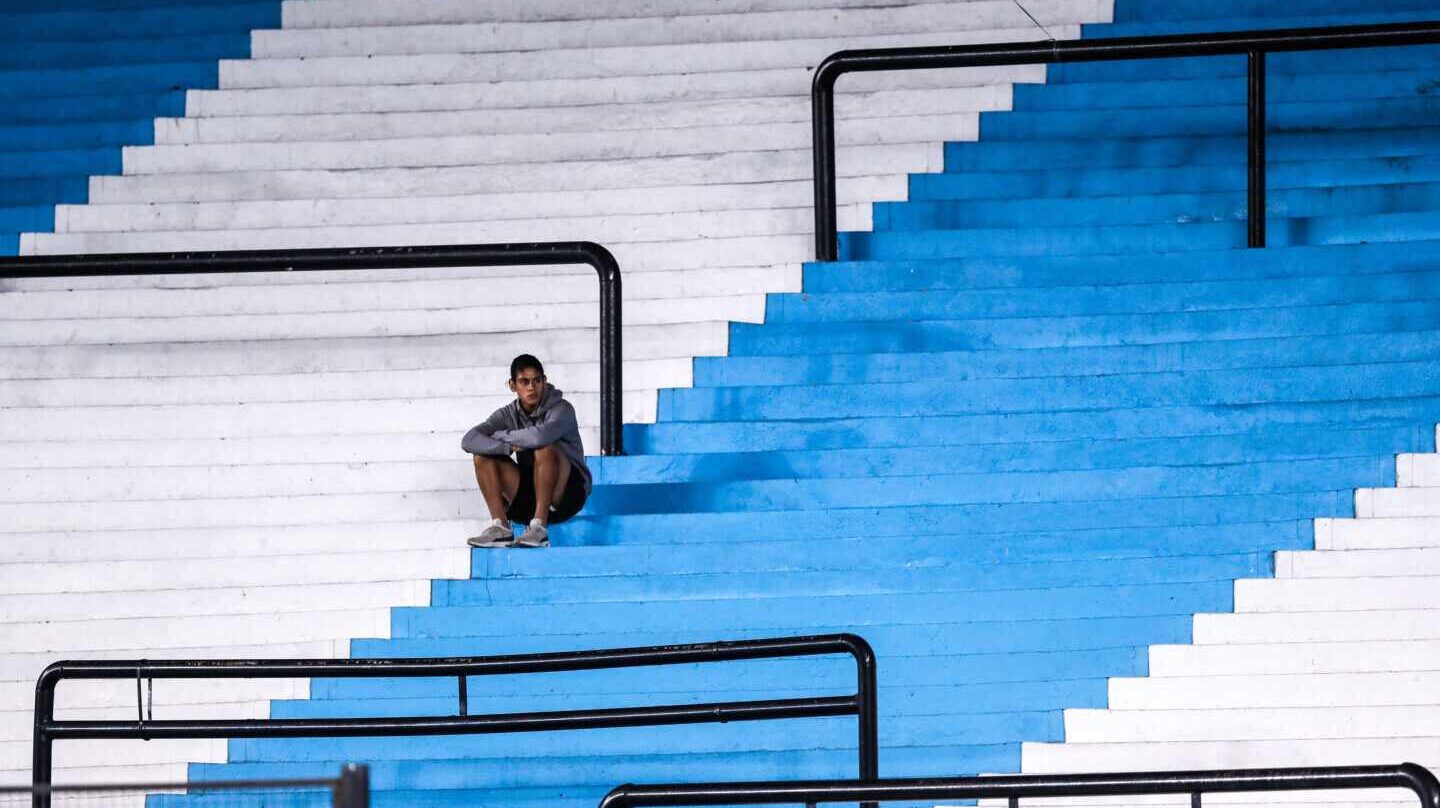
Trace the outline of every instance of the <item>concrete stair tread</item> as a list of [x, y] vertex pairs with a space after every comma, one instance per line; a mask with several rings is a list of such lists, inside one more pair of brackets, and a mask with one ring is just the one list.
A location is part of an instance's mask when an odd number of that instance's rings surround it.
[[[734, 43], [785, 37], [785, 32], [809, 29], [814, 33], [834, 36], [850, 33], [868, 35], [923, 32], [940, 27], [957, 31], [996, 27], [1013, 28], [1025, 20], [1016, 16], [1014, 7], [995, 0], [974, 0], [962, 3], [927, 3], [898, 9], [851, 6], [839, 13], [820, 17], [814, 10], [733, 11], [718, 7], [708, 13], [658, 13], [660, 9], [649, 9], [649, 14], [577, 21], [495, 20], [465, 22], [451, 18], [442, 23], [400, 22], [349, 27], [339, 25], [261, 32], [256, 35], [252, 58], [313, 58], [362, 55], [474, 52], [484, 50], [540, 50], [719, 42]], [[1107, 16], [1099, 3], [1052, 2], [1041, 3], [1038, 12], [1052, 24], [1098, 21]], [[966, 13], [956, 16], [957, 5]]]

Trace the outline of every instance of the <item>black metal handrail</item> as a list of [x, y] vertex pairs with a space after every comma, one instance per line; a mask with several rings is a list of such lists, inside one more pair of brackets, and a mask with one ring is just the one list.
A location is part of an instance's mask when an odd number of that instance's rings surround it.
[[275, 272], [290, 271], [353, 270], [588, 264], [597, 271], [600, 287], [600, 448], [602, 455], [623, 455], [623, 410], [621, 274], [616, 258], [603, 246], [590, 242], [546, 242], [429, 246], [201, 252], [70, 255], [0, 258], [0, 279], [63, 277]]
[[642, 808], [656, 806], [756, 805], [901, 800], [947, 800], [1006, 799], [1011, 808], [1018, 808], [1020, 798], [1102, 796], [1153, 794], [1191, 794], [1191, 808], [1202, 808], [1201, 794], [1223, 792], [1259, 792], [1400, 787], [1410, 789], [1419, 799], [1421, 808], [1440, 808], [1440, 783], [1429, 770], [1412, 762], [1391, 766], [1330, 767], [1199, 771], [1145, 772], [902, 779], [740, 782], [699, 784], [623, 785], [613, 789], [599, 804], [600, 808]]
[[325, 788], [331, 792], [331, 808], [369, 808], [370, 800], [369, 771], [367, 766], [359, 764], [345, 764], [336, 778], [302, 778], [193, 782], [138, 782], [79, 784], [60, 786], [47, 785], [19, 786], [0, 785], [0, 796], [27, 794], [38, 796], [79, 796], [117, 792], [152, 792], [184, 790], [189, 794], [223, 792]]
[[[448, 734], [481, 734], [688, 724], [852, 715], [858, 718], [858, 775], [863, 781], [878, 777], [878, 722], [875, 655], [867, 642], [855, 634], [824, 635], [632, 648], [482, 657], [375, 659], [102, 661], [61, 661], [48, 666], [37, 680], [33, 744], [33, 780], [37, 787], [51, 783], [53, 741], [71, 739], [408, 736]], [[475, 676], [609, 669], [848, 653], [856, 663], [857, 689], [854, 695], [469, 716], [466, 677]], [[155, 720], [144, 713], [141, 680], [216, 678], [306, 678], [318, 676], [350, 678], [383, 677], [457, 677], [458, 716], [357, 718], [210, 720]], [[137, 692], [137, 720], [54, 720], [55, 690], [60, 681], [78, 679], [135, 680]], [[33, 808], [48, 808], [38, 793]]]
[[814, 161], [816, 260], [836, 261], [837, 247], [834, 84], [844, 73], [1073, 62], [1086, 62], [1247, 54], [1247, 177], [1248, 247], [1265, 247], [1265, 57], [1266, 53], [1432, 44], [1440, 43], [1440, 20], [1392, 24], [1306, 28], [1065, 41], [1057, 40], [976, 45], [850, 50], [833, 53], [816, 68], [812, 83], [812, 130]]

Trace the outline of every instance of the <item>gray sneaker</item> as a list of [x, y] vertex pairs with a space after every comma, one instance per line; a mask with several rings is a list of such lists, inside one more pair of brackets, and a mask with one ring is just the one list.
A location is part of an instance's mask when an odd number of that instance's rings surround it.
[[548, 532], [546, 526], [532, 522], [523, 533], [520, 538], [515, 541], [515, 547], [540, 548], [549, 547]]
[[496, 519], [492, 521], [479, 535], [469, 538], [466, 543], [473, 548], [487, 548], [508, 547], [513, 545], [515, 541], [513, 528], [508, 521]]

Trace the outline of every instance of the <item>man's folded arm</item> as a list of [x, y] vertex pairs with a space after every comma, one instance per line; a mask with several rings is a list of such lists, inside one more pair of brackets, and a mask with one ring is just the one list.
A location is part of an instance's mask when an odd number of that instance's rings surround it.
[[543, 423], [521, 429], [497, 431], [493, 436], [507, 444], [523, 449], [537, 449], [554, 443], [572, 431], [578, 430], [578, 423], [573, 406], [567, 401], [561, 401], [549, 414]]

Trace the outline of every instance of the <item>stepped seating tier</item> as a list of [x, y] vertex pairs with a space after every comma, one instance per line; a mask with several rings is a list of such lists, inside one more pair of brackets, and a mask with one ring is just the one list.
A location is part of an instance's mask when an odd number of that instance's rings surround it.
[[[551, 550], [468, 552], [458, 546], [484, 515], [455, 437], [503, 398], [507, 357], [532, 347], [587, 420], [596, 412], [594, 278], [580, 269], [35, 282], [6, 285], [0, 399], [0, 544], [7, 560], [0, 640], [0, 691], [14, 695], [53, 656], [349, 654], [358, 657], [513, 653], [856, 630], [879, 652], [883, 775], [1440, 760], [1428, 723], [1434, 702], [1397, 689], [1428, 684], [1436, 656], [1433, 539], [1440, 512], [1434, 426], [1439, 410], [1432, 48], [1272, 58], [1270, 250], [1244, 245], [1242, 59], [1067, 65], [1048, 72], [1030, 67], [847, 78], [840, 89], [842, 262], [810, 264], [807, 68], [838, 47], [1036, 39], [1020, 8], [991, 0], [884, 7], [874, 0], [689, 0], [670, 10], [635, 3], [285, 2], [283, 30], [255, 32], [253, 59], [221, 62], [216, 88], [197, 90], [124, 154], [123, 176], [93, 178], [89, 197], [55, 211], [56, 233], [26, 233], [24, 253], [592, 237], [613, 247], [626, 274], [627, 419], [628, 456], [594, 459], [596, 490], [582, 515], [554, 529]], [[60, 744], [63, 778], [165, 772], [187, 759], [193, 779], [328, 775], [341, 759], [369, 759], [378, 803], [416, 805], [590, 805], [618, 781], [852, 776], [853, 718], [495, 738], [244, 740], [225, 744]], [[836, 658], [470, 680], [474, 713], [849, 693], [854, 668]], [[1417, 0], [1301, 0], [1282, 9], [1242, 0], [1118, 3], [1064, 2], [1026, 3], [1056, 37], [1392, 20], [1428, 15]], [[253, 684], [215, 698], [214, 715], [452, 715], [455, 681], [376, 679]], [[35, 122], [34, 91], [11, 89], [25, 116], [0, 139], [79, 166], [127, 129], [116, 110]], [[14, 74], [63, 93], [93, 83], [162, 98], [161, 64], [90, 70], [74, 65]], [[29, 730], [18, 707], [5, 713], [0, 772], [26, 765]], [[124, 714], [128, 694], [94, 687], [77, 697], [84, 710]], [[167, 712], [201, 707], [194, 690], [166, 693]], [[19, 192], [0, 222], [39, 215]], [[24, 167], [15, 176], [59, 177], [58, 169]], [[210, 797], [166, 795], [155, 802], [201, 804]], [[150, 34], [98, 46], [119, 54]]]

